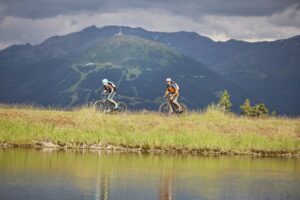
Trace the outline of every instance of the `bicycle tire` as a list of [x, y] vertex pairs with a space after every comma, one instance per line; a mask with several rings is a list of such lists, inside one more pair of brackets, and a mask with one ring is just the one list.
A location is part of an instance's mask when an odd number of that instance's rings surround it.
[[97, 111], [99, 111], [105, 113], [106, 109], [106, 108], [105, 104], [101, 101], [95, 101], [93, 104], [93, 105]]
[[182, 112], [178, 114], [183, 114], [187, 113], [187, 106], [185, 104], [181, 103], [180, 104]]
[[169, 114], [169, 110], [170, 112], [169, 108], [170, 110], [168, 103], [162, 103], [159, 107], [159, 112], [165, 114]]
[[127, 110], [127, 106], [125, 102], [118, 102], [118, 106], [120, 114], [121, 113], [125, 113]]

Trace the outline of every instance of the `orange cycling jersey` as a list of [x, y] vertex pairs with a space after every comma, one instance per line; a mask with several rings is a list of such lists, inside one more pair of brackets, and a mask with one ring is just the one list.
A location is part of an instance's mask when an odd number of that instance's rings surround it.
[[174, 87], [170, 86], [169, 85], [168, 90], [171, 94], [173, 94], [177, 91], [176, 90]]
[[167, 85], [167, 89], [169, 93], [174, 94], [176, 92], [176, 88], [178, 90], [179, 89], [178, 85], [174, 82], [173, 81], [171, 85]]

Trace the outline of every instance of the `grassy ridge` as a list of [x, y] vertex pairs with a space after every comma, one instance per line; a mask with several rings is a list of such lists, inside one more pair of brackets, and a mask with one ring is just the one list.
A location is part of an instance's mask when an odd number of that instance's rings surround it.
[[105, 146], [109, 144], [115, 146], [138, 147], [145, 149], [179, 149], [201, 151], [233, 152], [243, 154], [249, 154], [254, 152], [275, 153], [287, 153], [300, 154], [300, 119], [279, 118], [251, 119], [231, 115], [227, 115], [215, 109], [209, 109], [202, 113], [191, 113], [185, 116], [178, 117], [174, 116], [170, 117], [162, 116], [156, 113], [131, 113], [123, 115], [104, 115], [91, 108], [82, 108], [72, 111], [66, 111], [50, 110], [31, 108], [0, 108], [0, 143], [23, 144], [34, 144], [40, 141], [50, 141], [63, 145], [72, 146], [84, 143], [88, 146], [93, 145], [98, 145]]

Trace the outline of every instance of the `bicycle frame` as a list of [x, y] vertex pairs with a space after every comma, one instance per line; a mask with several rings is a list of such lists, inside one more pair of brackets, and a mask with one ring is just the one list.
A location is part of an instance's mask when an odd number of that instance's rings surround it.
[[177, 112], [178, 111], [174, 110], [174, 107], [178, 107], [177, 106], [173, 101], [171, 102], [169, 95], [166, 99], [165, 97], [166, 101], [166, 103], [167, 103], [169, 107], [169, 112], [170, 112], [172, 108], [173, 112]]
[[[101, 102], [105, 105], [111, 107], [113, 103], [106, 97], [108, 96], [105, 96], [102, 100], [101, 98]], [[117, 104], [118, 104], [118, 103], [117, 102]]]

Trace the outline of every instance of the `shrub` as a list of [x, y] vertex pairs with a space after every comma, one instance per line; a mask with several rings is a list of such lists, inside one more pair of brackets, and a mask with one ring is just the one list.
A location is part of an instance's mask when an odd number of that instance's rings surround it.
[[[249, 99], [246, 99], [244, 103], [240, 108], [242, 112], [241, 113], [242, 115], [250, 117], [256, 117], [269, 116], [269, 111], [268, 109], [263, 103], [257, 104], [252, 107]], [[274, 110], [273, 112], [275, 112]]]

